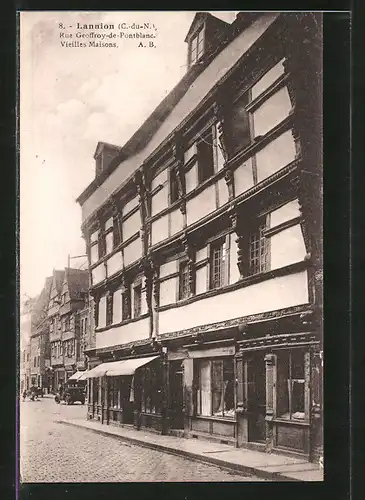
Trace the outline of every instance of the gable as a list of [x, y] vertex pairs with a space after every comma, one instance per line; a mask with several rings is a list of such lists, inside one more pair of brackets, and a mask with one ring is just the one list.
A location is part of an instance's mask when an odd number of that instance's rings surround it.
[[206, 19], [208, 15], [208, 13], [198, 12], [195, 16], [194, 18], [187, 34], [184, 41], [187, 42], [198, 29], [202, 26]]

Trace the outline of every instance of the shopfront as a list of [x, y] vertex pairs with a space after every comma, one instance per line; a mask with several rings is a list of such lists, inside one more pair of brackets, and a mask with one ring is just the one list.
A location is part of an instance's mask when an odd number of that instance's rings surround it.
[[146, 427], [162, 433], [162, 385], [161, 362], [158, 355], [140, 358], [135, 358], [103, 363], [88, 371], [87, 375], [88, 381], [88, 393], [90, 397], [88, 401], [88, 419], [95, 419], [107, 424], [133, 425], [137, 428]]
[[315, 369], [314, 365], [316, 356], [314, 346], [293, 345], [280, 348], [268, 347], [255, 350], [240, 349], [236, 356], [237, 384], [237, 446], [269, 452], [280, 452], [303, 455], [310, 460], [315, 443], [311, 441], [313, 412], [320, 406], [316, 394], [316, 384], [311, 374]]
[[[235, 445], [237, 432], [236, 418], [235, 363], [235, 345], [229, 345], [224, 347], [214, 348], [205, 347], [188, 349], [187, 356], [182, 362], [183, 372], [183, 389], [184, 403], [183, 407], [184, 419], [184, 429], [186, 437], [195, 438], [203, 437], [229, 444]], [[174, 407], [174, 399], [171, 399], [171, 406]], [[175, 411], [179, 412], [178, 406]]]

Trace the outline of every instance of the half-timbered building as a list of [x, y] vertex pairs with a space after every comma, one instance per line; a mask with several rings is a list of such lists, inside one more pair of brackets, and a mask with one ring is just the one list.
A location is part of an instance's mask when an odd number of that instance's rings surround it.
[[88, 417], [192, 438], [205, 438], [264, 451], [290, 453], [316, 460], [322, 451], [322, 352], [321, 140], [321, 18], [319, 14], [301, 13], [242, 13], [229, 25], [204, 12], [196, 15], [187, 36], [189, 71], [122, 148], [99, 142], [96, 153], [96, 178], [77, 199], [82, 207], [82, 226], [87, 244], [92, 297], [94, 302], [95, 344], [90, 350]]

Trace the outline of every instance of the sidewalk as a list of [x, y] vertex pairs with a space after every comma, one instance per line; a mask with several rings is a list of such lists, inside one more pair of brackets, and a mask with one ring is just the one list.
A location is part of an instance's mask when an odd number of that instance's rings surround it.
[[213, 464], [230, 469], [250, 474], [273, 481], [323, 481], [323, 472], [318, 465], [296, 458], [253, 451], [242, 448], [238, 449], [228, 445], [212, 443], [202, 440], [190, 439], [153, 434], [143, 430], [139, 431], [130, 428], [101, 424], [97, 422], [80, 419], [58, 420], [58, 423], [84, 428], [103, 435], [112, 436], [137, 445], [189, 458], [195, 460]]

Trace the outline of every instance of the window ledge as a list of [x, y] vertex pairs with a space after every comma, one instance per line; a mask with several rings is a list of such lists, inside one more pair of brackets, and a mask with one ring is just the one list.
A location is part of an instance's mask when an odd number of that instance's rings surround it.
[[225, 422], [234, 423], [236, 423], [236, 417], [232, 417], [210, 416], [196, 415], [193, 417], [202, 420], [212, 420], [216, 421], [217, 420]]
[[177, 302], [172, 304], [168, 304], [163, 306], [160, 306], [156, 309], [160, 312], [173, 308], [184, 306], [196, 301], [232, 291], [274, 278], [291, 274], [307, 269], [309, 266], [308, 262], [304, 261], [299, 262], [270, 271], [249, 276], [241, 279], [235, 283], [230, 284], [218, 289], [213, 289]]
[[285, 424], [290, 424], [302, 426], [307, 427], [309, 427], [310, 424], [308, 420], [302, 420], [290, 419], [286, 419], [278, 417], [274, 417], [276, 418], [270, 418], [270, 422]]
[[118, 323], [113, 324], [103, 327], [96, 327], [95, 329], [96, 333], [101, 332], [115, 328], [129, 324], [149, 317], [149, 313], [146, 313], [136, 318], [132, 318]]

